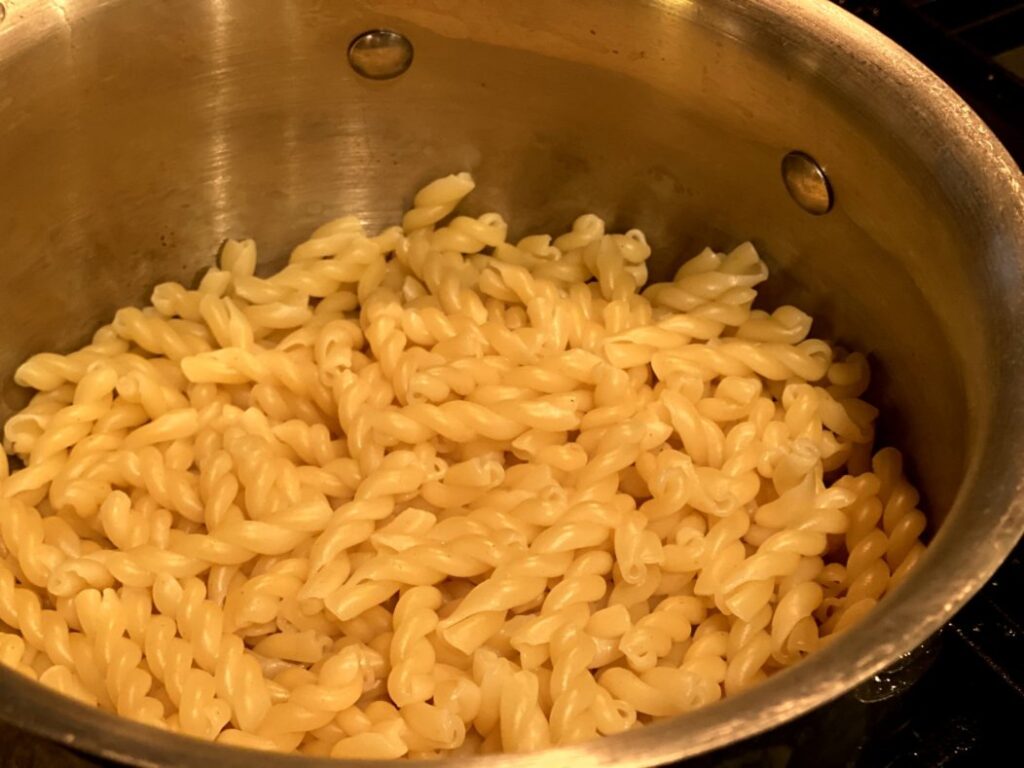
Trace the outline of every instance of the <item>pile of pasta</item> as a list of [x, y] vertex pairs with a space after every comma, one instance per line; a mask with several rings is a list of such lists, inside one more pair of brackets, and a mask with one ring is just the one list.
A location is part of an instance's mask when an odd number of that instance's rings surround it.
[[318, 228], [276, 275], [259, 277], [253, 241], [230, 241], [194, 290], [173, 282], [156, 286], [149, 308], [122, 308], [88, 345], [67, 355], [38, 354], [16, 370], [16, 382], [39, 391], [6, 425], [0, 480], [0, 661], [68, 696], [147, 724], [233, 745], [338, 757], [387, 758], [535, 750], [619, 732], [739, 693], [825, 644], [862, 618], [919, 560], [926, 521], [895, 449], [872, 453], [874, 408], [859, 399], [870, 381], [866, 359], [808, 337], [812, 318], [790, 305], [769, 313], [751, 307], [767, 268], [749, 242], [724, 255], [708, 249], [681, 266], [672, 281], [645, 286], [650, 249], [641, 231], [608, 234], [600, 217], [583, 215], [561, 236], [533, 235], [511, 243], [502, 215], [448, 217], [475, 184], [465, 172], [430, 182], [398, 225], [372, 236], [351, 216]]

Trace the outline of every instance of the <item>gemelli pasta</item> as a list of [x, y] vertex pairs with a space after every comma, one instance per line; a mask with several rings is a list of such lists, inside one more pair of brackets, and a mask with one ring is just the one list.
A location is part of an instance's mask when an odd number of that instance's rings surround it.
[[860, 398], [870, 382], [866, 359], [809, 336], [812, 318], [790, 305], [768, 312], [751, 307], [768, 269], [748, 242], [725, 254], [707, 250], [683, 264], [670, 282], [646, 285], [650, 248], [641, 232], [607, 233], [604, 221], [588, 213], [557, 238], [537, 234], [512, 242], [501, 214], [449, 217], [475, 184], [465, 172], [436, 180], [421, 190], [400, 225], [371, 236], [353, 216], [328, 222], [295, 249], [283, 270], [262, 278], [253, 241], [230, 241], [195, 289], [171, 282], [155, 287], [149, 308], [124, 308], [83, 347], [67, 355], [38, 354], [16, 370], [15, 381], [38, 392], [5, 426], [0, 480], [0, 662], [62, 694], [153, 726], [233, 745], [344, 758], [388, 758], [535, 750], [614, 734], [735, 695], [823, 646], [864, 616], [918, 562], [926, 521], [895, 449], [873, 450], [875, 409]]

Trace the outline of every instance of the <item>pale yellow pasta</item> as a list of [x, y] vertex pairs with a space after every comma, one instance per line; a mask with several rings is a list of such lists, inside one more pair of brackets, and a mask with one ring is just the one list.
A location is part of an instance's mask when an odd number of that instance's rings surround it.
[[235, 746], [340, 758], [377, 759], [536, 750], [611, 735], [737, 694], [814, 651], [863, 618], [920, 561], [927, 521], [896, 450], [873, 451], [875, 409], [860, 399], [871, 381], [868, 361], [811, 336], [812, 318], [795, 307], [752, 308], [768, 268], [748, 242], [725, 254], [708, 249], [681, 265], [672, 280], [645, 286], [651, 247], [640, 230], [609, 234], [601, 218], [585, 213], [562, 235], [531, 234], [509, 241], [510, 224], [497, 212], [449, 217], [476, 183], [462, 172], [421, 188], [400, 225], [370, 235], [353, 215], [330, 220], [294, 249], [283, 270], [262, 277], [253, 241], [230, 241], [195, 289], [173, 282], [155, 286], [149, 308], [124, 308], [75, 353], [36, 355], [17, 368], [15, 382], [38, 391], [24, 409], [7, 420], [0, 463], [0, 663], [64, 695], [144, 723]]

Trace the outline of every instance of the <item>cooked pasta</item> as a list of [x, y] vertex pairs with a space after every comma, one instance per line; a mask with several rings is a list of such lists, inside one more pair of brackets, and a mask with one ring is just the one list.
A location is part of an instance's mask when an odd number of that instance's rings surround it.
[[147, 724], [237, 746], [343, 758], [388, 758], [535, 750], [617, 733], [736, 694], [820, 648], [864, 617], [919, 561], [926, 522], [894, 448], [873, 452], [875, 409], [860, 399], [870, 382], [867, 360], [810, 337], [811, 317], [790, 306], [767, 313], [751, 306], [769, 270], [748, 242], [725, 254], [708, 249], [681, 266], [671, 281], [645, 286], [650, 248], [641, 232], [608, 233], [599, 217], [583, 214], [565, 234], [511, 239], [499, 213], [448, 218], [475, 183], [465, 172], [434, 181], [420, 191], [399, 226], [371, 236], [353, 216], [326, 223], [295, 249], [284, 270], [261, 277], [253, 241], [230, 241], [196, 289], [170, 282], [154, 288], [151, 307], [122, 309], [80, 351], [38, 354], [19, 367], [14, 380], [38, 394], [5, 424], [0, 486], [0, 663], [65, 695]]

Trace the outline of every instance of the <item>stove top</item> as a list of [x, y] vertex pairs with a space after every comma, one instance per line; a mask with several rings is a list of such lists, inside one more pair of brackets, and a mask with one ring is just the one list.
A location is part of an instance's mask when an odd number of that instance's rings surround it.
[[[689, 768], [968, 768], [1006, 764], [1004, 755], [1018, 753], [1024, 713], [1024, 600], [1024, 548], [1022, 544], [980, 594], [945, 629], [899, 666], [874, 678], [840, 700], [773, 731], [685, 764]], [[1024, 167], [1024, 3], [1013, 0], [833, 0], [900, 43], [940, 75], [973, 107]], [[104, 764], [27, 735], [0, 723], [0, 766], [28, 768], [96, 768]]]

